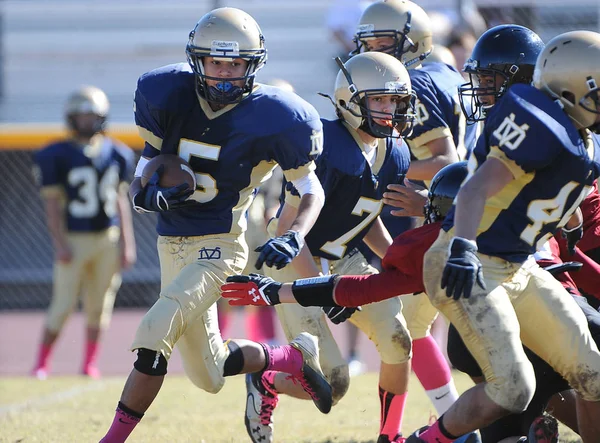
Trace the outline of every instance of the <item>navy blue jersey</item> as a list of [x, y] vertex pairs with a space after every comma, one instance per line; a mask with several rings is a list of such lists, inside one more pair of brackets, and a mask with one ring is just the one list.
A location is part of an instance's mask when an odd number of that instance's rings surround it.
[[458, 87], [465, 82], [460, 73], [450, 66], [443, 63], [433, 62], [424, 64], [421, 68], [408, 70], [411, 80], [412, 87], [417, 97], [415, 109], [417, 116], [417, 120], [412, 133], [407, 139], [408, 145], [414, 158], [421, 160], [431, 158], [431, 153], [425, 145], [433, 140], [448, 136], [452, 137], [460, 159], [467, 158], [468, 147], [475, 145], [475, 126], [466, 124], [466, 119], [461, 108], [458, 93]]
[[173, 236], [194, 236], [227, 233], [241, 234], [246, 228], [245, 213], [252, 201], [255, 189], [270, 176], [278, 163], [289, 181], [307, 175], [314, 167], [313, 160], [322, 150], [322, 125], [315, 109], [295, 94], [271, 86], [257, 85], [252, 93], [237, 105], [230, 105], [219, 111], [212, 111], [207, 102], [196, 95], [195, 78], [188, 64], [167, 65], [140, 76], [135, 95], [135, 120], [146, 143], [143, 156], [149, 158], [162, 154], [175, 154], [188, 161], [196, 174], [197, 188], [192, 198], [202, 203], [201, 207], [188, 208], [159, 213], [157, 230], [160, 235]]
[[118, 223], [117, 199], [119, 183], [130, 181], [133, 169], [134, 155], [131, 149], [104, 136], [93, 145], [83, 146], [72, 141], [65, 141], [49, 145], [37, 153], [34, 158], [34, 174], [43, 195], [57, 195], [65, 199], [66, 231], [77, 232], [93, 232], [103, 230]]
[[362, 144], [356, 132], [339, 120], [330, 121], [323, 119], [324, 142], [323, 153], [317, 160], [316, 173], [324, 189], [325, 195], [325, 203], [315, 224], [305, 238], [312, 255], [330, 259], [339, 259], [348, 253], [359, 244], [383, 208], [382, 195], [389, 183], [402, 183], [410, 164], [410, 154], [406, 145], [396, 139], [380, 139], [374, 164], [372, 169], [361, 148]]
[[[539, 90], [527, 85], [518, 84], [513, 86], [492, 109], [485, 122], [483, 132], [469, 160], [469, 170], [470, 176], [488, 158], [493, 157], [503, 162], [513, 173], [515, 179], [497, 194], [486, 201], [482, 220], [479, 226], [477, 240], [479, 251], [484, 254], [495, 256], [514, 262], [522, 262], [539, 248], [560, 228], [565, 224], [588, 192], [599, 172], [598, 153], [588, 132], [583, 137], [560, 106]], [[453, 224], [454, 208], [444, 222], [444, 229], [449, 230]]]

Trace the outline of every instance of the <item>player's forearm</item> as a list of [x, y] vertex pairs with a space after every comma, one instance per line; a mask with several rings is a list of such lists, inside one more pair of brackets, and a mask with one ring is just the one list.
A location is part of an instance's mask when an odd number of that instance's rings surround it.
[[329, 289], [322, 299], [311, 297], [302, 297], [298, 299], [294, 294], [291, 283], [285, 283], [278, 291], [280, 303], [298, 303], [304, 306], [331, 306], [331, 298], [338, 306], [355, 307], [377, 302], [398, 296], [402, 294], [411, 294], [425, 291], [421, 276], [406, 275], [397, 269], [376, 274], [365, 276], [338, 276], [332, 289], [333, 295]]
[[299, 255], [295, 257], [291, 264], [294, 268], [294, 269], [301, 278], [307, 278], [316, 276], [320, 275], [321, 270], [318, 269], [308, 247], [305, 245], [302, 249]]
[[303, 237], [306, 236], [316, 221], [323, 206], [323, 201], [317, 196], [313, 194], [304, 194], [301, 199], [297, 214], [289, 229], [300, 233]]
[[455, 236], [471, 240], [476, 241], [478, 227], [482, 218], [484, 210], [486, 198], [484, 194], [478, 191], [468, 184], [461, 188], [457, 196], [454, 225], [455, 227]]
[[120, 193], [117, 201], [117, 205], [119, 213], [121, 232], [121, 240], [125, 248], [135, 248], [135, 239], [130, 201], [125, 193]]
[[348, 307], [356, 307], [389, 299], [404, 294], [411, 294], [425, 291], [421, 276], [408, 275], [395, 269], [377, 274], [362, 276], [341, 276], [337, 281], [334, 292], [334, 299], [338, 305]]
[[407, 178], [413, 180], [431, 180], [436, 173], [444, 167], [458, 161], [458, 156], [449, 154], [450, 155], [441, 155], [422, 160], [412, 160], [406, 176]]
[[67, 234], [64, 221], [64, 208], [62, 203], [59, 198], [50, 197], [45, 199], [45, 208], [47, 219], [47, 225], [55, 248], [65, 247], [68, 243], [66, 234]]
[[504, 162], [494, 157], [489, 157], [477, 170], [473, 176], [464, 183], [458, 193], [457, 200], [454, 223], [455, 227], [455, 236], [475, 241], [479, 225], [483, 216], [486, 200], [494, 196], [514, 180], [513, 173]]
[[379, 258], [383, 258], [393, 241], [391, 236], [381, 220], [379, 216], [377, 218], [363, 239], [365, 243]]
[[134, 196], [142, 189], [141, 178], [142, 177], [135, 177], [131, 183], [129, 187], [129, 196], [132, 201]]
[[567, 223], [566, 222], [565, 228], [569, 230], [574, 229], [582, 225], [583, 221], [583, 217], [582, 212], [580, 208], [577, 208]]

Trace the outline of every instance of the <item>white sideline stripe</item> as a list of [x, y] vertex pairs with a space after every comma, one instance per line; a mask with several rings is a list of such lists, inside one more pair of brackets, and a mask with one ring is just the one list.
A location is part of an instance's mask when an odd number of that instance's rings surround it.
[[77, 386], [68, 390], [56, 392], [51, 394], [27, 400], [23, 402], [10, 404], [4, 406], [0, 406], [0, 419], [8, 415], [12, 415], [21, 413], [28, 409], [35, 409], [50, 405], [56, 404], [79, 396], [90, 391], [97, 391], [105, 388], [116, 381], [109, 382], [105, 381], [99, 381], [81, 386]]

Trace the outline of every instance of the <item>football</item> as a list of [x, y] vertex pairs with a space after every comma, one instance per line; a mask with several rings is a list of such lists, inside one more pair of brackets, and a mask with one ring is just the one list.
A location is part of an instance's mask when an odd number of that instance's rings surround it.
[[164, 165], [164, 169], [159, 182], [159, 186], [167, 188], [177, 186], [186, 182], [192, 189], [196, 189], [196, 183], [195, 175], [188, 163], [179, 156], [170, 154], [165, 154], [157, 156], [150, 160], [143, 170], [141, 178], [141, 185], [145, 187], [147, 183], [159, 166]]

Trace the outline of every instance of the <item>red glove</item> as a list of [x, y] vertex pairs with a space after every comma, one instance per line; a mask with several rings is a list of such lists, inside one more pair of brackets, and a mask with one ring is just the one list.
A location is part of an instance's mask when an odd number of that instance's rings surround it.
[[228, 300], [230, 306], [242, 306], [246, 305], [261, 306], [270, 306], [279, 304], [279, 290], [282, 284], [268, 277], [258, 274], [251, 274], [247, 276], [243, 275], [231, 276], [226, 279], [227, 283], [221, 286], [222, 297]]

